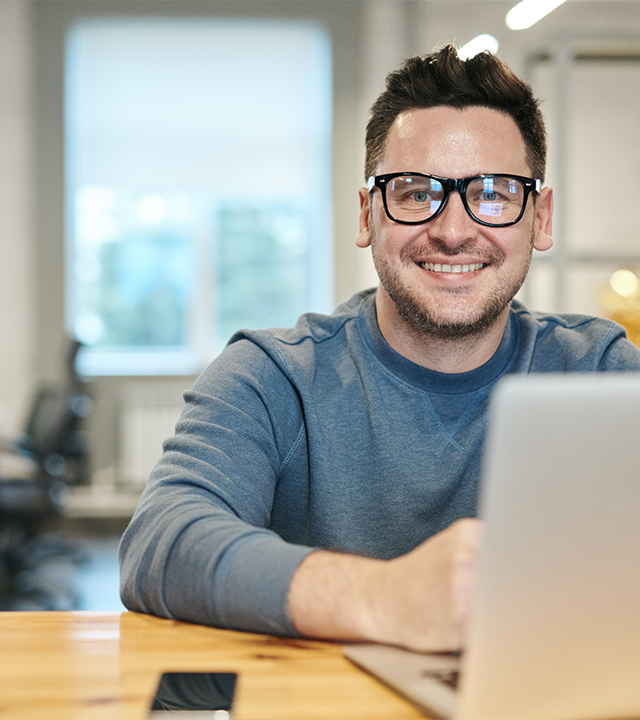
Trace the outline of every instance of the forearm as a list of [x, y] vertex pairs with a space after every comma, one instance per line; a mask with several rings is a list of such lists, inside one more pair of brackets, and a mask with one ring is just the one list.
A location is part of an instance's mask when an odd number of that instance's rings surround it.
[[137, 517], [125, 534], [121, 547], [121, 594], [125, 606], [131, 609], [213, 626], [289, 635], [296, 633], [289, 621], [286, 603], [287, 591], [293, 574], [300, 561], [312, 549], [287, 543], [270, 531], [249, 526], [221, 510], [211, 509], [199, 519], [175, 519], [176, 531], [159, 523], [154, 514], [148, 518]]
[[318, 638], [351, 641], [384, 640], [376, 634], [377, 623], [375, 598], [384, 569], [384, 561], [324, 551], [317, 551], [307, 556], [298, 567], [292, 579], [288, 596], [289, 613], [292, 624], [301, 635]]

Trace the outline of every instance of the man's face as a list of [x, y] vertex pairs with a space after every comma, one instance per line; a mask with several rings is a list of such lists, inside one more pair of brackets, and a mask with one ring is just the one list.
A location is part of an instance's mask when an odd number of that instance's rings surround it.
[[[474, 221], [466, 212], [458, 193], [452, 192], [440, 216], [422, 225], [408, 226], [395, 223], [386, 216], [379, 189], [370, 194], [363, 188], [361, 192], [360, 234], [357, 243], [361, 248], [371, 244], [374, 262], [382, 283], [378, 297], [379, 312], [395, 315], [415, 333], [451, 338], [475, 335], [492, 326], [502, 317], [525, 278], [533, 249], [546, 250], [551, 246], [552, 195], [550, 189], [544, 188], [534, 207], [533, 195], [529, 197], [523, 218], [515, 225], [502, 228], [486, 227]], [[410, 171], [457, 179], [491, 173], [507, 173], [524, 176], [531, 176], [520, 131], [511, 117], [489, 108], [472, 107], [461, 110], [445, 106], [404, 112], [395, 121], [387, 138], [384, 156], [375, 174]]]

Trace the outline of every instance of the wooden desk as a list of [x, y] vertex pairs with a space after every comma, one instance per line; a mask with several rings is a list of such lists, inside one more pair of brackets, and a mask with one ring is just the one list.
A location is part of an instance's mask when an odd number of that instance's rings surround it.
[[407, 720], [425, 717], [415, 708], [343, 659], [340, 646], [329, 643], [291, 640], [215, 629], [133, 613], [0, 612], [0, 720], [143, 720], [160, 672], [174, 670], [232, 671], [239, 673], [234, 720]]

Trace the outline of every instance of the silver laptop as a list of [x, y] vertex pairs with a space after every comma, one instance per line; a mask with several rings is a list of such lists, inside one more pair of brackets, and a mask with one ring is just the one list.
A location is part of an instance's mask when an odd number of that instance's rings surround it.
[[467, 645], [461, 657], [418, 654], [387, 646], [353, 645], [344, 648], [347, 657], [435, 716], [465, 720], [562, 720], [640, 717], [640, 374], [511, 376], [498, 385], [490, 406], [480, 513], [487, 523], [473, 613]]

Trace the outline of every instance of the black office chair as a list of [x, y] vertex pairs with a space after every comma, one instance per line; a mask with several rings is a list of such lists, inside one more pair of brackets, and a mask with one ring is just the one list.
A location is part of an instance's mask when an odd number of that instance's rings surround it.
[[0, 610], [17, 609], [73, 609], [76, 599], [68, 582], [59, 583], [61, 572], [47, 577], [46, 566], [53, 559], [75, 562], [81, 559], [72, 546], [46, 535], [44, 531], [63, 516], [64, 498], [69, 485], [89, 482], [88, 451], [81, 427], [82, 422], [91, 412], [92, 402], [86, 391], [86, 384], [75, 372], [75, 358], [81, 344], [73, 340], [69, 347], [65, 379], [57, 386], [42, 387], [36, 392], [23, 435], [15, 441], [5, 441], [1, 450], [26, 459], [32, 468], [22, 477], [0, 477]]

